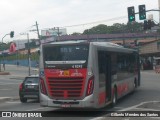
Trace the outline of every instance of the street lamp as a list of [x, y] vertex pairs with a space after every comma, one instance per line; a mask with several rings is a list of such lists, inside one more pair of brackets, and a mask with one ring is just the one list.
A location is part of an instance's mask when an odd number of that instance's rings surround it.
[[28, 44], [27, 42], [28, 46], [27, 45], [28, 52], [28, 74], [30, 77], [31, 73], [31, 62], [30, 55], [30, 51], [29, 38], [29, 33], [22, 33], [19, 35], [27, 35]]
[[[2, 39], [2, 45], [1, 43], [2, 53], [2, 57], [4, 63], [4, 57], [3, 44], [3, 39], [8, 35], [10, 35], [10, 38], [13, 38], [14, 36], [14, 31], [9, 32], [11, 33], [5, 34], [5, 35]], [[0, 73], [1, 71], [1, 64], [2, 60], [0, 63]]]

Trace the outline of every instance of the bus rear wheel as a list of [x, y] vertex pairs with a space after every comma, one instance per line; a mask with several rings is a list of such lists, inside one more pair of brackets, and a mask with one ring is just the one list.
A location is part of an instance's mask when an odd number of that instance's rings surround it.
[[114, 91], [112, 101], [112, 106], [114, 107], [117, 103], [117, 90], [115, 86]]

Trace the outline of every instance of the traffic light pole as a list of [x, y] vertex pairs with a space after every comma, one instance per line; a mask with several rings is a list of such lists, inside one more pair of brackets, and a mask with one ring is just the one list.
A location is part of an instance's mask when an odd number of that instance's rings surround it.
[[3, 40], [7, 35], [11, 35], [10, 34], [6, 34], [2, 39], [2, 45], [1, 43], [2, 53], [2, 59], [0, 63], [0, 73], [2, 69], [1, 68], [2, 60], [4, 63], [4, 59], [3, 46]]
[[[156, 11], [160, 12], [160, 10], [150, 9], [152, 10], [147, 10], [144, 12]], [[139, 14], [139, 12], [134, 13], [137, 14]]]

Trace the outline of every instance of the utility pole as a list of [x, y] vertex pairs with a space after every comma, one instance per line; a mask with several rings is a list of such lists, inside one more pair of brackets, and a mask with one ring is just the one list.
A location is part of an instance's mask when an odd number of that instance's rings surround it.
[[58, 42], [59, 40], [60, 35], [59, 28], [60, 27], [57, 27], [57, 29], [58, 33], [57, 31], [58, 37]]
[[[158, 4], [159, 10], [160, 10], [160, 0], [158, 0]], [[160, 11], [159, 12], [159, 24], [160, 22]]]
[[37, 20], [35, 25], [32, 26], [36, 26], [36, 29], [30, 30], [30, 32], [37, 31], [38, 38], [39, 44], [40, 45], [41, 44], [40, 39], [40, 37], [38, 25]]
[[40, 41], [40, 37], [38, 25], [37, 20], [36, 23], [36, 27], [38, 36], [39, 42], [39, 46], [41, 42]]
[[28, 45], [28, 67], [29, 65], [28, 70], [29, 73], [28, 73], [30, 77], [31, 74], [30, 70], [31, 72], [31, 67], [30, 56], [30, 51], [29, 38], [29, 33], [27, 33]]
[[28, 41], [27, 45], [28, 55], [28, 74], [30, 77], [31, 73], [31, 65], [30, 52], [30, 46], [29, 37], [29, 33], [22, 33], [19, 35], [27, 35], [27, 39]]

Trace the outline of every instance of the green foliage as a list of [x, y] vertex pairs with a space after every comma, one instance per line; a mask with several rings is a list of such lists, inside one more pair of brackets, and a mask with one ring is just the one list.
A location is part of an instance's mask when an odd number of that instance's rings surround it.
[[70, 35], [81, 35], [81, 33], [75, 32]]
[[[16, 60], [23, 60], [28, 59], [28, 54], [19, 54], [15, 53], [17, 54], [6, 55], [5, 54], [4, 59], [9, 61]], [[36, 53], [32, 53], [30, 56], [31, 60], [37, 60], [38, 61], [39, 60], [39, 56], [38, 52], [34, 52]], [[0, 56], [0, 59], [2, 59], [2, 56]]]
[[91, 28], [91, 29], [84, 30], [83, 34], [109, 34], [124, 33], [130, 33], [143, 32], [143, 23], [134, 22], [130, 23], [130, 22], [126, 24], [124, 24], [116, 23], [111, 26], [109, 26], [102, 24], [99, 25]]
[[9, 49], [11, 43], [10, 42], [8, 43], [2, 43], [4, 44], [0, 43], [0, 51], [4, 50]]

